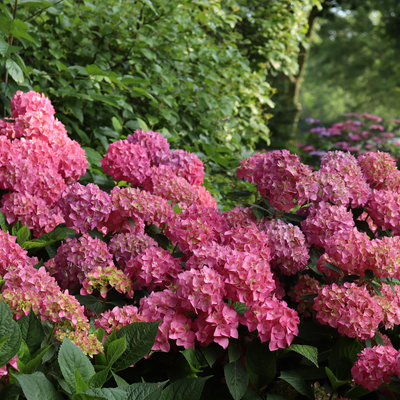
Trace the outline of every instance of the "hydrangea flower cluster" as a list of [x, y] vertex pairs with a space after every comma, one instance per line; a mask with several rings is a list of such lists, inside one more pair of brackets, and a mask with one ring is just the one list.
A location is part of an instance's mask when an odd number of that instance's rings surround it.
[[[3, 196], [1, 203], [1, 210], [5, 215], [8, 222], [12, 224], [18, 219], [33, 230], [34, 236], [39, 236], [50, 231], [63, 220], [56, 203], [64, 189], [69, 185], [77, 181], [85, 172], [88, 166], [84, 151], [77, 142], [70, 140], [64, 127], [54, 116], [55, 112], [49, 100], [43, 95], [32, 91], [27, 93], [18, 91], [11, 101], [11, 108], [13, 121], [0, 121], [0, 188], [9, 191], [8, 196]], [[50, 216], [45, 223], [46, 215]]]

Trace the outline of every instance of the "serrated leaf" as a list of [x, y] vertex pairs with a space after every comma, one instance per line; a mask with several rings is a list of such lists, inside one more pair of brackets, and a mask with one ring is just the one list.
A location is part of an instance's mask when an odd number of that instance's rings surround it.
[[53, 231], [43, 235], [37, 239], [31, 240], [24, 242], [22, 247], [26, 250], [43, 248], [66, 238], [67, 238], [68, 233], [75, 234], [75, 230], [68, 228], [57, 228], [53, 230]]
[[23, 315], [18, 319], [17, 323], [19, 326], [21, 332], [22, 338], [26, 343], [28, 347], [31, 354], [34, 354], [39, 348], [45, 337], [42, 324], [40, 320], [36, 315], [31, 308], [28, 316]]
[[159, 400], [162, 393], [162, 389], [163, 389], [167, 382], [161, 382], [159, 383], [135, 383], [131, 385], [121, 386], [118, 388], [125, 391], [129, 394], [126, 400]]
[[57, 392], [55, 388], [52, 384], [45, 376], [42, 372], [34, 372], [33, 374], [25, 375], [15, 375], [15, 377], [18, 381], [27, 400], [62, 400], [63, 398], [60, 393]]
[[241, 400], [245, 393], [248, 385], [249, 379], [246, 369], [239, 361], [234, 361], [236, 362], [225, 364], [224, 370], [224, 374], [228, 388], [234, 400]]
[[0, 367], [5, 365], [17, 354], [21, 344], [22, 337], [20, 329], [17, 323], [12, 319], [12, 313], [10, 309], [2, 299], [0, 305], [0, 338], [6, 337], [10, 339], [3, 343], [3, 345], [0, 349]]
[[126, 337], [124, 336], [116, 340], [111, 343], [110, 344], [107, 349], [106, 356], [108, 362], [108, 366], [111, 367], [125, 351], [126, 351], [127, 347]]
[[81, 375], [84, 381], [87, 382], [95, 373], [94, 367], [89, 360], [82, 351], [76, 345], [66, 338], [64, 338], [63, 342], [60, 348], [58, 358], [60, 368], [64, 378], [70, 389], [73, 394], [76, 393], [77, 385], [75, 371], [75, 367]]
[[287, 348], [289, 349], [287, 350], [291, 350], [296, 352], [302, 355], [312, 362], [318, 369], [318, 349], [315, 347], [307, 345], [293, 344]]
[[49, 349], [50, 347], [49, 345], [40, 349], [24, 367], [22, 371], [22, 368], [20, 371], [26, 374], [30, 374], [36, 371], [36, 370], [39, 366], [44, 356]]
[[205, 383], [210, 377], [203, 378], [191, 378], [181, 379], [174, 382], [165, 389], [162, 393], [160, 400], [199, 400]]
[[88, 389], [81, 392], [73, 396], [73, 400], [104, 400], [102, 399], [109, 400], [127, 400], [128, 394], [122, 390], [118, 388], [104, 388], [102, 389], [98, 388]]
[[313, 390], [310, 385], [307, 384], [295, 371], [291, 370], [292, 371], [282, 371], [280, 376], [279, 378], [285, 381], [291, 385], [291, 386], [301, 394], [306, 396], [311, 399], [314, 399], [314, 394]]
[[115, 363], [113, 369], [116, 372], [127, 368], [136, 363], [146, 355], [149, 353], [154, 344], [160, 321], [155, 322], [136, 322], [125, 326], [117, 332], [117, 338], [120, 338], [126, 335], [127, 349], [119, 359]]

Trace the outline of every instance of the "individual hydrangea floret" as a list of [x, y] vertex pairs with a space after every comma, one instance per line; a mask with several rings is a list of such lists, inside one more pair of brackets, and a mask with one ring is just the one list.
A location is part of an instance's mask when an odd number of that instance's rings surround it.
[[398, 356], [399, 352], [391, 346], [385, 346], [379, 345], [372, 348], [367, 347], [358, 355], [357, 360], [351, 370], [352, 375], [356, 383], [371, 391], [375, 390], [383, 384], [381, 383], [389, 383], [391, 380], [390, 376], [398, 375]]
[[306, 240], [304, 235], [298, 227], [291, 224], [287, 224], [281, 220], [270, 220], [264, 219], [259, 222], [259, 229], [265, 232], [269, 240], [269, 246], [271, 250], [271, 266], [278, 268], [283, 274], [288, 275], [296, 273], [304, 268], [308, 262], [309, 256]]
[[120, 140], [109, 145], [108, 152], [100, 162], [100, 163], [104, 171], [116, 181], [126, 181], [134, 185], [143, 185], [150, 172], [150, 162], [145, 149], [139, 145], [132, 144], [125, 140]]
[[107, 220], [112, 209], [112, 205], [110, 197], [107, 193], [102, 191], [99, 187], [91, 183], [86, 186], [84, 186], [79, 183], [75, 183], [75, 184], [68, 186], [62, 193], [60, 198], [57, 203], [63, 212], [67, 226], [75, 229], [79, 229], [82, 233], [93, 229], [98, 226], [100, 222]]

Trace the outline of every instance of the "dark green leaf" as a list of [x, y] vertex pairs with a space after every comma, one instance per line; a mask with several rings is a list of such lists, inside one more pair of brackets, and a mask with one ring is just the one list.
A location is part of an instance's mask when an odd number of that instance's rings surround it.
[[358, 398], [367, 394], [371, 393], [372, 392], [368, 389], [364, 388], [360, 385], [356, 385], [358, 386], [353, 387], [347, 392], [342, 395], [346, 398], [353, 399], [358, 399]]
[[126, 400], [159, 400], [166, 382], [162, 382], [160, 383], [135, 383], [131, 385], [122, 386], [118, 388], [125, 391], [129, 394]]
[[26, 250], [43, 248], [66, 238], [68, 233], [73, 234], [76, 232], [72, 229], [68, 228], [57, 228], [53, 230], [53, 231], [43, 235], [37, 239], [31, 240], [24, 242], [22, 247]]
[[17, 243], [22, 247], [25, 242], [31, 239], [31, 233], [28, 227], [27, 226], [23, 226], [22, 228], [18, 230], [17, 235]]
[[384, 346], [385, 344], [381, 336], [378, 331], [376, 332], [375, 333], [374, 338], [377, 344], [380, 345]]
[[102, 399], [109, 400], [127, 400], [127, 393], [122, 390], [118, 388], [110, 388], [112, 389], [106, 388], [101, 389], [97, 388], [89, 389], [74, 395], [72, 400], [104, 400]]
[[273, 381], [276, 374], [276, 362], [275, 353], [270, 351], [267, 347], [260, 342], [259, 338], [253, 338], [246, 353], [246, 366], [250, 380], [256, 390], [259, 390]]
[[210, 377], [206, 377], [204, 378], [193, 378], [181, 379], [174, 382], [163, 391], [160, 400], [199, 400], [205, 383]]
[[200, 349], [207, 362], [211, 369], [218, 357], [221, 352], [221, 347], [217, 344], [213, 342], [208, 345], [209, 346], [204, 347], [200, 347]]
[[95, 373], [93, 366], [89, 360], [81, 350], [73, 343], [66, 338], [65, 338], [60, 348], [58, 359], [60, 368], [64, 378], [68, 385], [72, 393], [76, 393], [77, 384], [76, 382], [75, 367], [83, 378], [84, 382], [87, 382]]
[[310, 385], [307, 384], [297, 373], [292, 370], [293, 371], [282, 371], [280, 376], [279, 378], [287, 382], [288, 383], [296, 390], [301, 394], [306, 396], [311, 399], [314, 399], [314, 394], [313, 390]]
[[141, 359], [147, 354], [149, 353], [154, 344], [160, 321], [148, 323], [144, 322], [138, 322], [127, 325], [120, 329], [117, 333], [117, 337], [120, 338], [126, 335], [127, 349], [119, 359], [115, 363], [113, 369], [116, 372], [127, 368], [133, 364], [137, 363]]
[[350, 379], [346, 380], [338, 380], [331, 370], [327, 367], [325, 367], [325, 371], [332, 386], [333, 393], [334, 392], [340, 387], [349, 382], [350, 382]]
[[10, 75], [17, 83], [21, 83], [24, 82], [24, 77], [23, 72], [19, 65], [14, 61], [12, 59], [8, 58], [6, 61], [6, 68], [8, 71]]
[[116, 362], [121, 355], [125, 352], [127, 348], [127, 344], [125, 336], [122, 337], [114, 341], [108, 346], [106, 354], [108, 365], [110, 367]]
[[323, 276], [323, 274], [319, 271], [317, 267], [317, 263], [321, 255], [320, 254], [317, 250], [313, 249], [311, 249], [310, 254], [310, 258], [306, 266], [317, 274], [321, 276]]
[[25, 375], [15, 375], [15, 377], [18, 381], [23, 391], [25, 397], [29, 400], [62, 400], [61, 394], [57, 392], [55, 388], [42, 372], [34, 372], [33, 374]]
[[242, 316], [244, 316], [245, 311], [249, 310], [251, 308], [245, 305], [247, 304], [239, 302], [234, 302], [234, 308], [237, 313]]
[[38, 350], [38, 351], [30, 361], [25, 365], [24, 370], [20, 371], [26, 374], [30, 374], [36, 371], [40, 364], [43, 358], [46, 353], [50, 348], [50, 346], [46, 346]]
[[296, 352], [302, 355], [308, 359], [318, 368], [318, 349], [315, 347], [307, 345], [293, 344], [287, 348], [289, 349], [287, 350], [291, 350]]
[[241, 356], [241, 345], [240, 340], [232, 338], [229, 338], [229, 344], [228, 348], [229, 362], [232, 363], [238, 360]]
[[6, 365], [17, 353], [20, 347], [22, 338], [21, 332], [19, 327], [17, 323], [12, 319], [12, 313], [10, 309], [2, 299], [0, 305], [0, 338], [7, 337], [9, 338], [2, 346], [0, 349], [0, 367]]
[[6, 232], [9, 230], [10, 226], [7, 222], [5, 216], [1, 210], [0, 211], [0, 226], [3, 231]]
[[107, 382], [109, 374], [110, 369], [106, 367], [106, 369], [99, 371], [88, 380], [88, 384], [89, 388], [93, 389], [94, 388], [102, 388], [103, 385]]
[[248, 385], [249, 379], [246, 369], [239, 361], [234, 361], [236, 362], [225, 364], [224, 371], [225, 378], [229, 390], [234, 400], [241, 400], [245, 393]]
[[114, 379], [117, 384], [118, 387], [128, 385], [128, 383], [122, 378], [118, 375], [116, 374], [112, 371], [111, 370], [112, 374], [112, 375]]
[[342, 270], [338, 267], [330, 263], [326, 262], [324, 264], [327, 268], [336, 272], [340, 274], [342, 274]]
[[156, 15], [158, 16], [158, 14], [153, 6], [151, 1], [149, 0], [143, 0], [144, 3], [148, 5], [155, 14]]
[[193, 349], [189, 348], [182, 351], [181, 352], [183, 356], [184, 356], [190, 367], [193, 373], [194, 371], [195, 375], [196, 373], [201, 372], [201, 366], [196, 356], [196, 352]]

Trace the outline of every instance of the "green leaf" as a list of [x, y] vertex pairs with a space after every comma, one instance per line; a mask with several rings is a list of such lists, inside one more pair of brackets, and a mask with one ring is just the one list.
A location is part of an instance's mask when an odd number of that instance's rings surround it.
[[131, 385], [122, 386], [118, 388], [125, 391], [129, 394], [126, 400], [159, 400], [162, 393], [162, 390], [166, 384], [166, 382], [161, 382], [159, 383], [135, 383]]
[[374, 338], [377, 344], [380, 345], [384, 346], [385, 344], [381, 336], [378, 331], [376, 332], [375, 333]]
[[45, 376], [42, 372], [34, 372], [33, 374], [25, 375], [15, 375], [15, 377], [18, 381], [23, 391], [25, 397], [29, 400], [62, 400], [63, 398], [60, 393], [57, 392], [55, 388], [52, 384]]
[[75, 374], [76, 388], [76, 392], [79, 393], [89, 388], [82, 376], [79, 372], [75, 366]]
[[201, 372], [201, 366], [196, 356], [196, 352], [193, 349], [189, 348], [182, 351], [181, 352], [183, 356], [184, 356], [190, 367], [193, 373], [194, 372], [196, 374], [199, 372]]
[[19, 318], [17, 322], [21, 331], [22, 339], [25, 340], [31, 354], [34, 354], [39, 348], [45, 337], [42, 324], [40, 320], [36, 315], [31, 308], [31, 309], [27, 317], [24, 315]]
[[136, 363], [146, 355], [149, 353], [154, 344], [160, 321], [148, 323], [146, 322], [136, 322], [125, 326], [117, 332], [117, 337], [121, 338], [126, 335], [127, 349], [119, 359], [115, 362], [113, 370], [118, 371], [125, 369]]
[[88, 384], [89, 388], [102, 388], [103, 385], [107, 382], [109, 374], [110, 369], [106, 367], [106, 369], [99, 371], [88, 380]]
[[239, 302], [234, 302], [234, 308], [237, 313], [242, 316], [244, 316], [245, 311], [249, 310], [251, 308], [245, 305], [247, 304]]
[[241, 400], [245, 393], [248, 385], [249, 379], [246, 369], [239, 361], [234, 361], [236, 362], [225, 364], [224, 373], [227, 385], [230, 392], [234, 400]]
[[103, 156], [98, 152], [88, 147], [83, 147], [84, 151], [85, 149], [85, 154], [89, 162], [92, 167], [101, 168], [100, 160], [102, 160]]
[[117, 102], [114, 97], [105, 95], [97, 94], [91, 94], [91, 98], [95, 100], [97, 100], [109, 105], [119, 108], [119, 104]]
[[7, 42], [2, 38], [0, 38], [0, 54], [4, 57], [6, 56], [9, 46]]
[[102, 303], [99, 299], [92, 295], [74, 295], [74, 297], [78, 300], [80, 304], [86, 306], [98, 316], [102, 311], [102, 307], [103, 307]]
[[108, 76], [108, 73], [107, 73], [103, 71], [97, 66], [94, 64], [90, 64], [92, 65], [87, 65], [85, 68], [86, 72], [90, 75]]
[[292, 345], [288, 347], [288, 350], [291, 350], [296, 352], [302, 355], [311, 361], [318, 369], [318, 349], [315, 347], [307, 345], [292, 344]]
[[73, 394], [76, 393], [77, 385], [75, 371], [75, 367], [81, 375], [84, 381], [87, 382], [95, 373], [93, 366], [89, 360], [82, 351], [76, 345], [66, 338], [65, 338], [60, 348], [58, 358], [60, 368], [64, 378]]
[[142, 129], [146, 131], [149, 131], [150, 130], [146, 123], [141, 119], [139, 118], [138, 117], [137, 121], [140, 127], [140, 129]]
[[342, 270], [338, 267], [330, 263], [326, 262], [324, 264], [327, 268], [340, 274], [342, 274]]
[[[28, 71], [24, 61], [23, 60], [16, 52], [15, 54], [14, 52], [13, 57], [15, 57], [18, 64], [21, 68], [23, 72], [26, 76], [28, 75]], [[20, 49], [21, 48], [16, 47], [14, 51], [16, 51]], [[12, 47], [14, 47], [13, 45]]]
[[239, 339], [229, 338], [229, 344], [228, 348], [229, 362], [232, 363], [238, 360], [240, 360], [239, 359], [241, 355], [241, 344], [239, 340], [237, 340]]
[[39, 350], [29, 362], [25, 365], [23, 369], [19, 370], [25, 374], [30, 374], [36, 371], [40, 364], [46, 352], [49, 350], [50, 346], [45, 346]]
[[205, 347], [200, 347], [200, 350], [207, 362], [211, 369], [218, 357], [221, 352], [221, 347], [217, 344], [214, 341], [207, 346]]
[[322, 277], [323, 273], [320, 272], [317, 267], [317, 263], [321, 255], [320, 254], [317, 250], [313, 249], [311, 249], [310, 254], [310, 258], [307, 264], [307, 267]]
[[342, 386], [347, 383], [350, 382], [351, 379], [345, 380], [338, 380], [331, 370], [327, 367], [325, 367], [325, 371], [332, 386], [333, 393], [334, 392], [341, 386]]
[[4, 214], [0, 209], [0, 226], [3, 231], [6, 232], [10, 229], [10, 225], [8, 224]]
[[116, 374], [112, 371], [111, 370], [112, 374], [112, 375], [114, 379], [117, 384], [118, 387], [128, 385], [128, 383], [122, 378]]
[[243, 400], [262, 400], [262, 398], [252, 389], [248, 387], [246, 390], [245, 394], [242, 399]]
[[17, 236], [17, 232], [24, 226], [22, 224], [19, 220], [11, 229], [11, 235], [13, 236]]
[[[31, 357], [28, 346], [27, 346], [25, 341], [23, 339], [21, 342], [21, 345], [18, 351], [17, 356], [18, 358], [17, 363], [21, 362], [23, 365], [23, 366], [31, 360]], [[22, 371], [20, 372], [26, 373], [28, 373], [24, 371]]]
[[127, 400], [127, 393], [122, 390], [118, 388], [104, 388], [102, 389], [96, 388], [92, 389], [89, 389], [74, 395], [72, 400], [104, 400], [102, 399], [109, 400]]
[[158, 16], [158, 14], [154, 8], [151, 1], [149, 0], [143, 0], [143, 2], [149, 6], [154, 13], [154, 14]]
[[292, 370], [290, 371], [282, 371], [280, 376], [279, 378], [287, 382], [288, 383], [296, 390], [301, 394], [306, 396], [311, 399], [314, 399], [314, 394], [313, 390], [310, 385], [307, 384], [297, 373]]
[[122, 354], [126, 351], [127, 347], [126, 337], [124, 336], [114, 341], [108, 346], [106, 354], [108, 365], [110, 367], [115, 363]]
[[[23, 43], [24, 42], [23, 39], [25, 39], [32, 43], [36, 45], [36, 41], [35, 40], [32, 36], [22, 29], [15, 28], [10, 31], [10, 34], [14, 36], [18, 39]], [[14, 22], [16, 21], [15, 19]]]
[[181, 379], [174, 382], [163, 391], [160, 400], [199, 400], [205, 383], [210, 377], [205, 377], [203, 378], [191, 378]]
[[24, 77], [23, 72], [19, 65], [14, 61], [12, 59], [8, 58], [6, 61], [6, 68], [8, 71], [10, 75], [17, 83], [21, 83], [24, 82]]
[[0, 338], [7, 337], [9, 338], [2, 346], [0, 349], [0, 367], [6, 365], [18, 352], [21, 345], [22, 338], [20, 329], [17, 323], [12, 319], [12, 313], [10, 309], [2, 299], [0, 305]]
[[259, 390], [270, 383], [275, 379], [276, 371], [276, 360], [275, 353], [270, 351], [266, 346], [261, 343], [259, 338], [253, 338], [248, 348], [245, 359], [247, 371], [251, 382], [256, 390]]
[[43, 235], [37, 239], [31, 240], [24, 242], [22, 247], [26, 250], [43, 248], [66, 238], [68, 234], [75, 234], [75, 230], [68, 228], [55, 228], [53, 231]]
[[372, 392], [370, 390], [365, 388], [360, 385], [359, 385], [352, 387], [349, 391], [343, 394], [343, 395], [345, 398], [354, 399], [358, 399], [358, 398], [370, 393]]
[[25, 242], [31, 239], [31, 233], [28, 227], [27, 226], [23, 226], [22, 228], [18, 230], [17, 234], [17, 238], [16, 242], [22, 247]]

